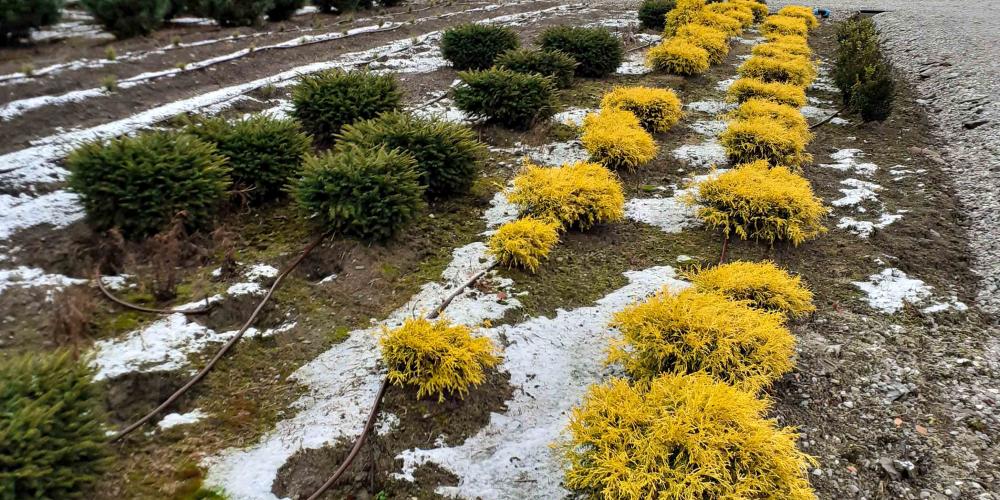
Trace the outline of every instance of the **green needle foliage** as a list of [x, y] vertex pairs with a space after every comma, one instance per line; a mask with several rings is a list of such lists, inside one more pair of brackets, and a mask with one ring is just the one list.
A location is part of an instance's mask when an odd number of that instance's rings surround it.
[[496, 67], [521, 73], [536, 74], [552, 78], [558, 88], [568, 88], [572, 86], [575, 69], [577, 65], [576, 61], [570, 56], [561, 52], [536, 49], [518, 49], [505, 52], [496, 59]]
[[674, 8], [676, 4], [675, 0], [644, 0], [639, 9], [638, 14], [641, 23], [644, 28], [662, 31], [665, 27], [667, 13]]
[[577, 62], [576, 75], [586, 77], [603, 77], [615, 72], [622, 62], [624, 55], [624, 49], [621, 41], [604, 28], [593, 28], [562, 26], [557, 26], [546, 29], [542, 34], [540, 44], [543, 49], [560, 51], [573, 57]]
[[0, 473], [0, 499], [45, 498], [60, 499], [84, 498], [90, 488], [110, 464], [110, 451], [107, 446], [99, 391], [92, 384], [93, 370], [84, 362], [74, 360], [67, 352], [43, 355], [23, 355], [0, 363]]
[[469, 23], [460, 25], [449, 29], [444, 32], [441, 43], [441, 51], [444, 58], [452, 63], [453, 67], [458, 70], [477, 70], [489, 68], [500, 54], [518, 47], [520, 42], [516, 32], [511, 28], [507, 27]]
[[267, 12], [268, 21], [283, 21], [291, 18], [295, 11], [304, 6], [306, 0], [275, 0], [273, 5]]
[[473, 117], [510, 128], [526, 130], [538, 123], [551, 117], [556, 111], [556, 89], [551, 79], [540, 75], [517, 73], [508, 69], [493, 69], [458, 73], [462, 84], [456, 87], [453, 92], [456, 106]]
[[52, 24], [59, 20], [64, 0], [0, 0], [0, 45], [6, 45], [16, 42], [20, 39], [29, 37], [30, 29]]
[[371, 119], [385, 112], [397, 110], [401, 107], [402, 92], [395, 77], [391, 75], [378, 75], [365, 71], [353, 71], [332, 70], [305, 76], [292, 90], [293, 116], [299, 120], [305, 129], [320, 145], [330, 145], [343, 126], [359, 120]]
[[81, 5], [108, 31], [120, 39], [149, 34], [161, 26], [171, 6], [171, 0], [81, 0]]
[[198, 2], [197, 11], [200, 15], [214, 19], [221, 25], [226, 27], [239, 26], [255, 26], [263, 24], [263, 17], [274, 5], [274, 0], [194, 0]]
[[83, 144], [69, 155], [67, 163], [71, 171], [69, 185], [80, 197], [90, 224], [100, 232], [117, 226], [128, 239], [142, 238], [159, 232], [183, 211], [185, 226], [190, 230], [210, 228], [231, 183], [225, 158], [217, 153], [215, 146], [186, 134], [156, 131], [109, 141], [99, 140]]

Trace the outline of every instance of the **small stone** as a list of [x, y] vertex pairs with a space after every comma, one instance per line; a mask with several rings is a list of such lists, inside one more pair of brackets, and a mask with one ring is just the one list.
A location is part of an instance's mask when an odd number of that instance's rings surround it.
[[990, 119], [980, 119], [978, 120], [970, 121], [963, 123], [963, 127], [968, 130], [971, 130], [983, 125], [989, 123]]

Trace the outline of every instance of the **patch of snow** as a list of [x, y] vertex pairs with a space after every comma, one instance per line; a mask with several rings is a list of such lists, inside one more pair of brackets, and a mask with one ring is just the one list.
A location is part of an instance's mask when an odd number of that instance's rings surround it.
[[244, 274], [246, 279], [253, 282], [258, 282], [264, 279], [274, 278], [279, 274], [279, 270], [272, 266], [265, 264], [253, 264]]
[[258, 283], [248, 282], [246, 283], [238, 283], [230, 286], [227, 290], [227, 294], [231, 296], [253, 295], [262, 294], [264, 293], [264, 289]]
[[859, 162], [858, 158], [863, 157], [864, 153], [860, 149], [852, 148], [845, 148], [830, 154], [830, 158], [836, 163], [828, 164], [820, 164], [821, 167], [834, 169], [845, 172], [852, 171], [861, 175], [869, 177], [875, 173], [878, 168], [876, 164], [867, 162]]
[[128, 285], [127, 280], [132, 276], [125, 274], [120, 275], [110, 276], [101, 276], [101, 281], [104, 286], [110, 290], [115, 291], [123, 289], [127, 287], [133, 287], [136, 285]]
[[715, 137], [722, 133], [727, 128], [727, 122], [720, 120], [699, 120], [690, 124], [689, 127], [698, 134]]
[[622, 75], [641, 75], [650, 73], [652, 70], [645, 63], [645, 51], [636, 51], [627, 55], [625, 59], [619, 67], [617, 68], [616, 73]]
[[737, 79], [736, 77], [731, 77], [724, 80], [720, 80], [716, 85], [716, 89], [720, 91], [727, 91]]
[[709, 167], [713, 165], [722, 165], [727, 163], [727, 156], [725, 150], [715, 137], [708, 139], [700, 144], [689, 144], [683, 145], [675, 149], [671, 152], [672, 156], [695, 167]]
[[685, 107], [693, 111], [694, 111], [712, 114], [716, 114], [734, 109], [736, 107], [734, 104], [716, 100], [708, 100], [706, 101], [696, 101], [685, 104]]
[[877, 191], [882, 189], [880, 185], [870, 182], [850, 178], [841, 181], [841, 184], [849, 187], [840, 189], [844, 196], [831, 202], [832, 205], [839, 207], [852, 206], [856, 206], [865, 201], [877, 201]]
[[73, 278], [59, 274], [50, 274], [41, 269], [22, 266], [12, 269], [0, 269], [0, 295], [9, 288], [28, 288], [45, 287], [55, 289], [60, 289], [68, 286], [87, 283], [87, 280], [83, 279]]
[[698, 226], [702, 223], [697, 217], [698, 206], [687, 203], [687, 198], [692, 195], [698, 183], [717, 176], [726, 171], [725, 169], [718, 169], [709, 174], [695, 176], [688, 180], [686, 189], [675, 189], [672, 196], [664, 198], [632, 198], [626, 204], [626, 217], [633, 220], [655, 226], [668, 233], [677, 233], [689, 228]]
[[36, 196], [23, 193], [14, 196], [7, 194], [0, 194], [0, 215], [0, 239], [6, 239], [20, 230], [43, 224], [47, 224], [57, 227], [65, 227], [83, 218], [84, 214], [77, 195], [65, 190], [60, 190]]
[[[821, 108], [807, 105], [800, 108], [800, 111], [805, 118], [816, 119], [820, 120], [825, 119], [834, 114], [836, 110]], [[835, 121], [837, 118], [834, 118]]]
[[162, 318], [141, 329], [129, 333], [124, 339], [98, 340], [94, 345], [93, 363], [97, 368], [96, 381], [113, 378], [136, 371], [171, 371], [180, 369], [188, 364], [188, 354], [199, 351], [210, 343], [228, 340], [223, 334], [219, 334], [204, 326], [189, 321], [184, 314], [176, 313]]
[[884, 228], [903, 217], [901, 213], [895, 214], [882, 214], [876, 222], [859, 220], [852, 217], [842, 217], [839, 221], [837, 227], [841, 229], [846, 229], [856, 234], [862, 238], [868, 238], [875, 230]]
[[[419, 292], [381, 324], [352, 332], [346, 340], [336, 345], [296, 371], [292, 377], [309, 388], [309, 392], [294, 404], [295, 417], [278, 422], [274, 430], [263, 437], [260, 442], [245, 448], [232, 448], [206, 460], [203, 464], [209, 469], [205, 484], [223, 487], [232, 497], [249, 500], [276, 499], [270, 488], [279, 469], [293, 454], [303, 449], [314, 449], [329, 445], [340, 439], [352, 439], [362, 427], [369, 406], [375, 397], [384, 374], [378, 363], [380, 355], [378, 337], [382, 325], [395, 328], [406, 319], [433, 309], [457, 286], [464, 283], [471, 276], [493, 264], [483, 243], [479, 242], [455, 249], [452, 261], [442, 275], [443, 281], [425, 284]], [[500, 319], [508, 310], [521, 306], [517, 299], [508, 299], [502, 303], [496, 293], [486, 293], [471, 287], [455, 298], [445, 314], [454, 322], [474, 326], [488, 319]], [[509, 289], [512, 281], [491, 274], [495, 290]]]
[[453, 100], [449, 97], [414, 110], [412, 112], [414, 116], [431, 119], [438, 119], [444, 121], [455, 123], [468, 123], [473, 120], [463, 111], [457, 108]]
[[555, 114], [552, 119], [555, 122], [577, 127], [582, 126], [584, 118], [587, 114], [599, 112], [601, 110], [594, 108], [574, 108]]
[[483, 234], [492, 234], [496, 228], [503, 224], [517, 219], [519, 215], [519, 211], [518, 207], [509, 201], [505, 192], [501, 191], [496, 193], [490, 202], [490, 206], [484, 213], [487, 229]]
[[390, 433], [398, 427], [400, 420], [398, 416], [392, 413], [381, 411], [376, 422], [374, 429], [377, 435], [382, 436], [388, 435]]
[[196, 409], [190, 412], [182, 414], [176, 413], [171, 413], [164, 416], [158, 423], [158, 427], [164, 430], [181, 425], [187, 425], [196, 423], [208, 415], [199, 409]]
[[[932, 288], [919, 279], [911, 278], [903, 271], [893, 268], [887, 268], [876, 274], [869, 276], [868, 281], [852, 283], [866, 294], [866, 300], [871, 307], [887, 314], [892, 314], [903, 308], [905, 303], [916, 305], [928, 302], [932, 296]], [[945, 302], [934, 301], [922, 310], [926, 313], [935, 313], [950, 309], [961, 311], [967, 310], [967, 306], [953, 297]]]
[[415, 468], [424, 463], [435, 463], [459, 476], [459, 485], [439, 487], [437, 491], [441, 495], [488, 499], [525, 498], [563, 498], [569, 493], [561, 487], [562, 463], [551, 444], [559, 439], [567, 423], [570, 409], [579, 403], [590, 385], [600, 381], [606, 372], [604, 364], [608, 342], [616, 333], [607, 327], [613, 313], [630, 303], [666, 287], [676, 291], [688, 285], [676, 278], [673, 268], [664, 266], [625, 273], [630, 283], [600, 299], [593, 306], [557, 311], [554, 318], [540, 316], [516, 325], [506, 325], [486, 331], [492, 338], [504, 338], [508, 344], [501, 369], [510, 373], [510, 384], [516, 388], [505, 412], [492, 414], [489, 424], [459, 446], [406, 450], [398, 456], [404, 464], [398, 477], [412, 481]]
[[569, 163], [575, 163], [589, 160], [590, 156], [579, 140], [566, 141], [547, 144], [540, 146], [529, 146], [517, 142], [513, 148], [492, 148], [493, 151], [526, 156], [534, 163], [545, 166], [559, 166]]

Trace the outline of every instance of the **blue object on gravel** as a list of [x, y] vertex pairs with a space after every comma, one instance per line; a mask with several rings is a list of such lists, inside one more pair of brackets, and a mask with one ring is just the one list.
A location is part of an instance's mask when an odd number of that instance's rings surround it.
[[827, 9], [823, 8], [815, 8], [813, 12], [815, 16], [816, 15], [820, 17], [825, 19], [829, 17], [831, 12]]

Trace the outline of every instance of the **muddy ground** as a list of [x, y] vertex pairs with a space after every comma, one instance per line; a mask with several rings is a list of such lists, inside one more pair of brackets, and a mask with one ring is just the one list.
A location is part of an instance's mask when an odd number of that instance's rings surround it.
[[[879, 184], [878, 200], [834, 209], [825, 236], [796, 248], [733, 242], [727, 259], [770, 259], [802, 276], [816, 294], [817, 313], [792, 325], [799, 340], [798, 369], [770, 390], [776, 419], [801, 431], [801, 447], [820, 461], [809, 477], [820, 498], [996, 498], [1000, 489], [1000, 423], [996, 410], [1000, 350], [995, 322], [973, 306], [978, 282], [970, 270], [967, 222], [936, 151], [939, 143], [907, 82], [900, 81], [895, 111], [885, 123], [862, 124], [857, 116], [818, 128], [809, 149], [815, 161], [803, 171], [827, 203], [842, 197], [847, 177]], [[304, 391], [289, 375], [355, 330], [401, 306], [423, 283], [438, 280], [454, 248], [482, 239], [482, 212], [516, 170], [517, 155], [495, 153], [470, 195], [429, 204], [428, 215], [384, 247], [341, 241], [323, 243], [278, 293], [259, 324], [267, 328], [294, 321], [294, 328], [277, 336], [244, 340], [201, 385], [170, 411], [200, 409], [210, 416], [192, 425], [138, 433], [116, 447], [117, 463], [93, 495], [99, 498], [192, 498], [202, 483], [201, 461], [223, 449], [251, 444], [296, 410], [290, 406]], [[503, 269], [523, 305], [504, 316], [504, 324], [589, 304], [625, 283], [622, 272], [661, 264], [686, 268], [718, 261], [721, 236], [695, 227], [673, 234], [640, 222], [629, 221], [568, 234], [536, 275]], [[0, 124], [3, 151], [19, 150], [30, 140], [66, 128], [104, 123], [143, 109], [278, 72], [294, 66], [419, 35], [463, 21], [549, 7], [554, 3], [526, 2], [483, 13], [461, 13], [472, 4], [438, 5], [414, 15], [427, 16], [456, 12], [455, 16], [327, 43], [261, 53], [207, 70], [182, 74], [79, 103], [41, 108]], [[416, 401], [410, 391], [390, 387], [382, 411], [399, 422], [370, 441], [344, 480], [326, 498], [435, 498], [435, 488], [458, 480], [451, 472], [431, 465], [417, 470], [415, 483], [394, 479], [400, 451], [444, 442], [455, 445], [485, 426], [491, 412], [502, 413], [514, 390], [504, 373], [496, 373], [464, 401]], [[137, 287], [123, 292], [130, 300], [163, 306], [187, 302], [220, 291], [235, 278], [211, 276], [231, 248], [240, 267], [261, 261], [280, 268], [316, 234], [289, 205], [281, 204], [261, 209], [234, 209], [222, 222], [223, 236], [195, 235], [185, 256], [179, 298], [155, 302], [149, 292], [149, 249], [129, 247], [119, 270], [136, 275]], [[372, 23], [307, 14], [271, 35], [158, 54], [135, 65], [128, 62], [0, 88], [5, 100], [87, 88], [108, 72], [131, 75], [245, 47], [288, 40], [309, 27], [314, 35]], [[11, 264], [36, 266], [53, 273], [85, 278], [104, 256], [103, 238], [79, 223], [60, 229], [38, 227], [15, 234], [9, 242]], [[736, 41], [727, 60], [696, 79], [651, 74], [580, 80], [560, 97], [566, 107], [596, 108], [601, 95], [618, 83], [664, 86], [676, 89], [684, 103], [720, 100], [724, 93], [716, 84], [733, 76], [750, 46]], [[43, 307], [49, 290], [11, 288], [0, 293], [0, 354], [51, 349], [63, 340], [53, 335], [52, 315]], [[660, 156], [644, 169], [622, 175], [629, 198], [671, 193], [693, 174], [708, 173], [672, 156], [672, 150], [707, 139], [689, 126], [715, 118], [712, 113], [692, 111], [670, 132], [656, 136]], [[954, 297], [970, 309], [932, 312], [910, 303], [891, 315], [871, 308], [855, 284], [891, 266], [927, 283], [938, 297]], [[129, 375], [105, 383], [111, 421], [121, 423], [142, 414], [183, 381], [186, 370]], [[272, 493], [297, 499], [323, 481], [351, 446], [341, 441], [333, 446], [300, 452], [281, 468]], [[100, 57], [108, 43], [85, 40], [6, 52], [0, 74], [15, 71], [28, 60], [37, 67], [81, 57]], [[108, 305], [91, 287], [81, 286], [93, 303], [93, 321], [81, 344], [120, 336], [154, 319]], [[554, 123], [523, 134], [477, 125], [482, 140], [497, 148], [558, 142], [576, 137], [573, 128]], [[119, 54], [162, 46], [178, 35], [186, 42], [253, 31], [171, 27], [151, 39], [112, 43]], [[418, 104], [454, 81], [455, 72], [446, 68], [402, 77], [409, 103]], [[619, 5], [544, 19], [518, 29], [526, 43], [545, 27], [557, 23], [581, 24], [629, 14]], [[903, 217], [863, 238], [837, 226], [840, 216], [868, 217], [879, 212]], [[253, 301], [224, 301], [212, 315], [195, 320], [220, 330], [237, 326]], [[819, 165], [834, 163], [830, 155], [848, 148], [862, 149], [863, 160], [879, 167], [868, 177]], [[826, 23], [809, 39], [819, 59], [830, 61], [835, 44], [833, 25]], [[223, 112], [230, 116], [268, 107], [286, 95], [281, 88]], [[814, 87], [811, 104], [831, 112], [840, 107], [837, 93]], [[386, 22], [410, 19], [405, 6], [386, 16]], [[192, 355], [191, 366], [199, 366], [212, 352]]]

